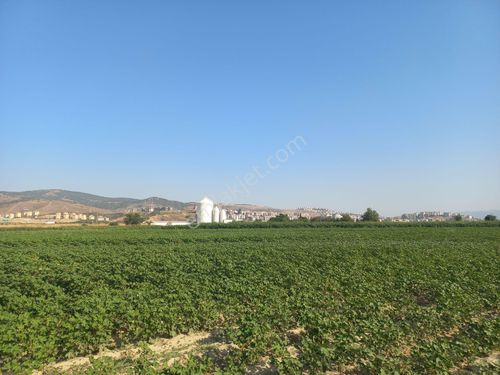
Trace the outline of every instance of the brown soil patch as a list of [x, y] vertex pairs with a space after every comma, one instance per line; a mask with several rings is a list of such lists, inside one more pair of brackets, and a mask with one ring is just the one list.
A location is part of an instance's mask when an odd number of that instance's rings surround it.
[[[173, 353], [177, 356], [197, 350], [202, 346], [217, 344], [216, 338], [208, 332], [199, 332], [190, 334], [182, 334], [169, 339], [157, 339], [147, 346], [155, 354], [163, 355], [169, 353]], [[54, 371], [62, 373], [71, 371], [77, 368], [85, 367], [90, 365], [90, 357], [78, 357], [46, 366], [42, 371], [34, 371], [32, 375], [40, 375], [49, 372]], [[106, 357], [116, 360], [128, 358], [133, 359], [137, 358], [140, 353], [140, 348], [132, 346], [117, 350], [105, 350], [93, 356], [95, 359]], [[169, 359], [168, 365], [175, 363], [176, 358]]]

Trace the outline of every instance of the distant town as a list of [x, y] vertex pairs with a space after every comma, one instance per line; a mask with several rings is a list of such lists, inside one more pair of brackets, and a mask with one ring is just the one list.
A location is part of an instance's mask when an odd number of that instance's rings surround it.
[[[139, 213], [144, 219], [144, 224], [155, 225], [186, 225], [196, 221], [202, 223], [214, 222], [218, 223], [268, 221], [281, 215], [286, 215], [289, 220], [343, 220], [347, 215], [353, 221], [362, 221], [362, 213], [346, 213], [324, 208], [311, 208], [281, 209], [263, 208], [253, 209], [235, 208], [221, 204], [213, 206], [208, 214], [202, 220], [202, 214], [203, 203], [200, 204], [192, 204], [183, 209], [175, 209], [171, 207], [155, 206], [139, 207], [127, 210], [121, 213], [103, 214], [96, 212], [79, 213], [75, 212], [44, 212], [27, 208], [14, 212], [0, 213], [3, 224], [11, 223], [16, 224], [93, 224], [126, 223], [126, 213]], [[477, 221], [482, 219], [456, 212], [424, 211], [422, 212], [406, 213], [399, 216], [387, 217], [380, 217], [379, 221], [404, 222], [436, 222], [451, 221], [459, 219], [466, 221]]]
[[195, 202], [184, 202], [155, 197], [142, 199], [128, 198], [113, 198], [79, 192], [57, 189], [47, 189], [19, 192], [0, 191], [0, 224], [25, 225], [33, 224], [46, 225], [63, 224], [76, 225], [111, 225], [130, 224], [129, 217], [134, 216], [134, 224], [163, 226], [174, 225], [189, 225], [196, 223], [262, 222], [286, 220], [335, 221], [355, 221], [427, 222], [495, 220], [500, 211], [454, 212], [427, 211], [407, 213], [397, 216], [383, 216], [376, 212], [377, 206], [370, 210], [370, 218], [366, 216], [367, 212], [356, 213], [326, 208], [304, 207], [289, 209], [280, 209], [251, 204], [215, 202], [207, 197]]

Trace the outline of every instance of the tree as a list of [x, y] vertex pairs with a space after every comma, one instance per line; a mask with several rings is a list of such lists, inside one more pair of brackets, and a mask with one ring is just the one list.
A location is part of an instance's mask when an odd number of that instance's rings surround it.
[[456, 215], [452, 218], [456, 221], [462, 221], [463, 219], [463, 218], [461, 214], [458, 214]]
[[284, 214], [280, 214], [270, 219], [269, 222], [286, 222], [290, 221], [290, 219], [288, 215]]
[[495, 215], [494, 215], [489, 214], [485, 216], [484, 220], [487, 221], [496, 221], [497, 219]]
[[136, 225], [141, 223], [145, 220], [144, 219], [139, 213], [127, 213], [124, 220], [125, 224], [130, 225]]
[[379, 221], [380, 218], [378, 212], [370, 208], [367, 208], [366, 212], [362, 215], [362, 220], [365, 221]]
[[353, 221], [352, 217], [348, 214], [342, 214], [342, 218], [341, 216], [340, 221], [347, 222], [351, 222]]

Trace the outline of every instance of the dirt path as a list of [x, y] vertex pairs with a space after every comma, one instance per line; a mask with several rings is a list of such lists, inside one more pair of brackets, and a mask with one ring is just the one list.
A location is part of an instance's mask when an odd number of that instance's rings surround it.
[[[178, 360], [185, 354], [197, 351], [209, 346], [223, 346], [224, 344], [214, 335], [208, 332], [198, 332], [190, 334], [182, 334], [169, 339], [158, 339], [147, 345], [154, 355], [161, 355], [172, 354], [172, 357], [167, 364], [170, 366]], [[40, 375], [49, 372], [56, 372], [60, 373], [69, 372], [78, 368], [83, 368], [90, 365], [90, 357], [76, 357], [71, 359], [49, 365], [41, 370], [34, 371], [32, 375]], [[98, 359], [105, 357], [115, 360], [126, 359], [136, 359], [142, 351], [136, 345], [117, 350], [105, 350], [91, 357]]]

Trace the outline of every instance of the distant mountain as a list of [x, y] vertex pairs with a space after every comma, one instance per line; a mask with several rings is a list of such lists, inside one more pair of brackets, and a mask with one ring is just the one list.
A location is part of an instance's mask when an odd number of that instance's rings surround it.
[[187, 206], [185, 203], [157, 197], [152, 197], [144, 199], [124, 198], [113, 198], [100, 196], [86, 193], [55, 189], [49, 189], [45, 190], [39, 190], [19, 192], [10, 192], [0, 191], [0, 211], [4, 213], [7, 212], [17, 212], [25, 209], [32, 210], [38, 210], [42, 213], [49, 213], [62, 211], [81, 212], [91, 212], [96, 211], [103, 212], [122, 212], [134, 208], [154, 206], [159, 206], [170, 207], [174, 209], [182, 209]]

